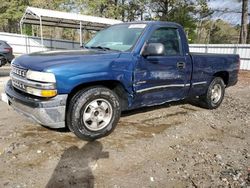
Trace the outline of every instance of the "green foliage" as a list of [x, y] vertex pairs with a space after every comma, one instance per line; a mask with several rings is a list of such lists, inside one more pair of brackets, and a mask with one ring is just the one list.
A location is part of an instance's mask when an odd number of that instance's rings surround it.
[[229, 24], [221, 20], [216, 20], [218, 21], [215, 21], [211, 29], [210, 34], [210, 39], [209, 43], [215, 44], [228, 43], [237, 43], [238, 41], [238, 36], [239, 30], [238, 30], [234, 27], [233, 27]]
[[[44, 1], [38, 0], [1, 0], [0, 3], [0, 30], [7, 32], [12, 32], [16, 33], [19, 32], [19, 23], [24, 12], [27, 6], [33, 6], [43, 8], [55, 9], [60, 10], [60, 5], [62, 4], [63, 0], [42, 0]], [[28, 30], [26, 33], [30, 33]]]
[[27, 0], [7, 0], [9, 1], [4, 1], [0, 2], [0, 28], [3, 28], [0, 30], [11, 32], [18, 32], [18, 24], [20, 20], [27, 5], [29, 5], [29, 1]]
[[238, 43], [240, 27], [236, 26], [233, 26], [221, 20], [215, 20], [217, 21], [209, 20], [205, 20], [206, 21], [203, 21], [201, 27], [200, 25], [201, 30], [199, 36], [195, 41], [195, 43], [208, 43], [221, 44], [221, 43], [225, 44], [229, 44]]
[[168, 20], [171, 21], [176, 22], [182, 25], [184, 28], [187, 34], [189, 39], [190, 39], [190, 42], [193, 41], [196, 36], [195, 35], [196, 24], [196, 20], [192, 15], [191, 13], [193, 13], [195, 9], [194, 6], [190, 6], [189, 4], [178, 3], [179, 5], [173, 8], [169, 15], [170, 19]]
[[[68, 0], [65, 6], [69, 5], [79, 12], [90, 15], [103, 17], [119, 19], [125, 21], [133, 21], [142, 18], [147, 6], [149, 2], [149, 0], [94, 0], [96, 1], [90, 0], [75, 0], [72, 4], [72, 0]], [[75, 3], [75, 6], [71, 5]]]
[[[160, 20], [177, 22], [183, 26], [188, 36], [189, 41], [192, 43], [230, 43], [235, 42], [234, 38], [227, 34], [230, 33], [237, 36], [239, 30], [224, 22], [220, 21], [210, 21], [209, 16], [213, 13], [209, 8], [207, 4], [207, 0], [126, 0], [51, 0], [0, 0], [0, 31], [13, 32], [20, 33], [19, 22], [27, 6], [31, 6], [56, 10], [60, 10], [85, 14], [96, 16], [119, 19], [125, 21], [150, 20]], [[52, 28], [44, 27], [43, 32], [45, 37], [62, 38], [72, 40], [79, 40], [78, 35], [78, 31], [74, 30], [58, 28]], [[27, 25], [23, 27], [23, 32], [28, 35], [39, 35], [40, 33], [38, 25], [33, 27]], [[85, 33], [83, 38], [89, 38], [89, 33]]]
[[152, 7], [154, 7], [152, 10], [154, 11], [158, 20], [167, 21], [177, 22], [183, 26], [187, 34], [190, 41], [191, 43], [196, 37], [196, 32], [195, 34], [197, 18], [196, 14], [200, 13], [200, 11], [196, 8], [199, 4], [200, 2], [196, 3], [196, 5], [193, 1], [185, 0], [162, 0], [164, 1], [156, 0], [152, 0], [151, 3]]
[[35, 7], [42, 8], [57, 10], [60, 10], [61, 9], [60, 6], [64, 1], [65, 0], [30, 0], [30, 5]]
[[24, 25], [23, 30], [23, 34], [30, 36], [32, 35], [32, 26], [30, 25]]

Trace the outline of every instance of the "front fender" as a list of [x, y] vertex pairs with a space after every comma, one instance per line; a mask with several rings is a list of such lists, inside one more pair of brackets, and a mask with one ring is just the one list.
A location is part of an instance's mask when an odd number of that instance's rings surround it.
[[129, 78], [131, 73], [127, 72], [123, 73], [125, 72], [100, 72], [96, 73], [87, 73], [70, 77], [68, 78], [61, 78], [57, 79], [57, 85], [58, 93], [61, 94], [67, 94], [71, 93], [72, 90], [77, 87], [84, 84], [96, 82], [115, 81], [116, 81], [122, 84], [125, 90], [129, 93], [133, 92], [132, 91], [132, 82]]

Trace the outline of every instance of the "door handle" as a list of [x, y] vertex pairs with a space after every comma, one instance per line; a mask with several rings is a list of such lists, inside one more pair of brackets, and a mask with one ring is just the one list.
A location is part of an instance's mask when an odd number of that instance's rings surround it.
[[182, 69], [186, 68], [185, 67], [185, 62], [177, 62], [177, 68]]

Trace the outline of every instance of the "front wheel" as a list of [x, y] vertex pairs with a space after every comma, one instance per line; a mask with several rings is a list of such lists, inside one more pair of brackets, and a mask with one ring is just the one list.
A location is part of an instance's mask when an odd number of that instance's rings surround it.
[[210, 84], [207, 91], [205, 95], [201, 97], [202, 102], [201, 105], [206, 108], [209, 109], [215, 109], [219, 107], [223, 100], [225, 91], [225, 85], [223, 79], [219, 77], [215, 77]]
[[86, 140], [92, 140], [100, 138], [106, 136], [112, 132], [116, 126], [119, 120], [121, 112], [119, 100], [118, 96], [114, 92], [107, 88], [103, 87], [92, 87], [79, 92], [74, 96], [70, 102], [67, 114], [67, 123], [69, 128], [75, 135], [81, 139]]

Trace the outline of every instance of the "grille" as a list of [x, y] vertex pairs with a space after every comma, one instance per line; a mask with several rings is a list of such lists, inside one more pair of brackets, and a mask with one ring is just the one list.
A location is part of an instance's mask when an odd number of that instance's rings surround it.
[[22, 68], [17, 67], [12, 65], [11, 74], [12, 84], [15, 88], [20, 90], [25, 91], [26, 87], [24, 83], [21, 80], [20, 82], [20, 78], [25, 78], [26, 76], [27, 70]]
[[12, 85], [16, 88], [21, 90], [24, 91], [26, 90], [26, 85], [25, 87], [24, 83], [20, 82], [19, 81], [12, 78]]
[[12, 66], [12, 69], [10, 75], [12, 82], [12, 86], [16, 89], [23, 92], [37, 96], [41, 96], [39, 94], [35, 94], [30, 90], [27, 88], [31, 88], [41, 90], [51, 90], [55, 89], [55, 84], [53, 83], [41, 82], [27, 79], [26, 76], [28, 70], [26, 69], [14, 66]]
[[27, 70], [25, 69], [20, 68], [13, 66], [12, 67], [11, 73], [12, 71], [12, 73], [22, 77], [26, 77]]

